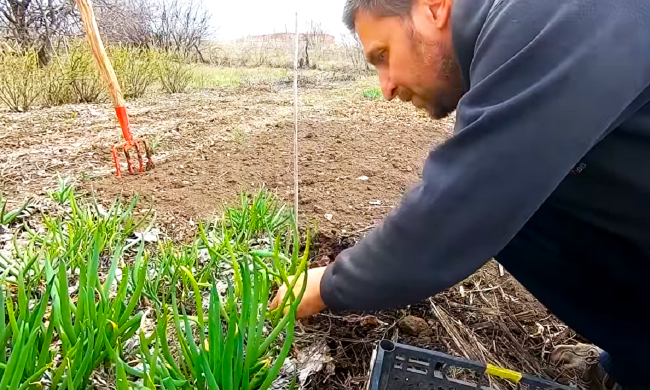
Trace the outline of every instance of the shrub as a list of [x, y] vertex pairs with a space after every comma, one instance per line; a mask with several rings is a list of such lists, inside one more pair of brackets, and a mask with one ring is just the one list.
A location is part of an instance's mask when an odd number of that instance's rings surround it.
[[158, 63], [158, 76], [164, 90], [169, 93], [184, 93], [193, 80], [194, 76], [193, 70], [189, 64], [187, 64], [181, 56], [171, 53], [164, 53], [160, 55]]
[[59, 105], [75, 103], [78, 101], [77, 96], [72, 87], [66, 71], [67, 63], [67, 58], [56, 57], [52, 63], [48, 67], [43, 70], [43, 75], [42, 80], [43, 84], [42, 89], [43, 96], [42, 94], [43, 103], [47, 106], [59, 106]]
[[13, 111], [21, 112], [27, 111], [40, 95], [40, 87], [39, 83], [41, 70], [39, 68], [37, 52], [30, 50], [24, 53], [11, 52], [0, 55], [0, 100]]
[[125, 98], [137, 98], [143, 96], [156, 78], [156, 53], [150, 50], [137, 49], [126, 46], [119, 46], [110, 50], [111, 60], [123, 94]]
[[104, 92], [104, 86], [100, 75], [91, 52], [87, 45], [72, 46], [68, 54], [66, 61], [65, 73], [77, 98], [78, 102], [85, 103], [92, 103], [100, 101]]

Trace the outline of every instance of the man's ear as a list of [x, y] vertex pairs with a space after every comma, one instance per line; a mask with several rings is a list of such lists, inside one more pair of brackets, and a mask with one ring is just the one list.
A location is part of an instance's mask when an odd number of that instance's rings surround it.
[[412, 16], [415, 23], [423, 25], [422, 27], [434, 27], [437, 29], [444, 29], [450, 21], [452, 4], [453, 0], [415, 0], [412, 10]]

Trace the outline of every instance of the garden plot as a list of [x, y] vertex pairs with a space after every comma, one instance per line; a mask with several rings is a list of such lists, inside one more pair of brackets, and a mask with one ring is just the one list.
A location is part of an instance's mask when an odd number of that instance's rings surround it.
[[137, 199], [114, 202], [107, 210], [95, 201], [77, 198], [71, 186], [63, 181], [57, 191], [50, 192], [50, 205], [28, 205], [1, 215], [4, 229], [0, 271], [0, 389], [25, 389], [29, 388], [78, 389], [114, 384], [117, 389], [139, 388], [190, 389], [194, 388], [227, 389], [269, 389], [280, 375], [296, 379], [295, 364], [282, 371], [294, 340], [295, 312], [301, 295], [288, 295], [277, 310], [270, 312], [267, 307], [272, 290], [281, 285], [294, 286], [287, 275], [296, 275], [298, 281], [305, 275], [309, 251], [309, 236], [302, 252], [297, 230], [291, 228], [291, 213], [270, 193], [261, 190], [254, 196], [242, 195], [242, 208], [225, 208], [221, 217], [200, 227], [196, 239], [190, 244], [176, 244], [155, 234], [153, 211], [140, 217], [134, 215]]
[[[157, 251], [143, 249], [140, 263], [161, 265], [176, 261], [194, 264], [186, 267], [197, 281], [206, 324], [209, 320], [211, 272], [201, 273], [213, 257], [197, 244], [203, 242], [198, 225], [222, 214], [224, 204], [251, 207], [252, 198], [242, 204], [239, 193], [267, 187], [286, 201], [292, 199], [292, 150], [293, 120], [292, 91], [282, 76], [272, 79], [173, 95], [149, 95], [132, 101], [129, 108], [135, 133], [148, 140], [155, 147], [157, 168], [144, 174], [120, 179], [113, 178], [109, 148], [119, 140], [119, 131], [107, 104], [68, 105], [19, 113], [0, 113], [0, 170], [9, 210], [20, 209], [22, 198], [31, 197], [37, 205], [46, 202], [48, 190], [57, 187], [57, 174], [75, 179], [86, 203], [92, 193], [104, 210], [109, 210], [116, 198], [141, 194], [131, 213], [133, 219], [146, 221], [134, 231], [142, 234], [150, 221], [150, 206], [157, 215], [151, 229], [157, 229], [165, 244], [151, 243]], [[300, 211], [301, 230], [310, 223], [319, 230], [310, 259], [312, 265], [326, 265], [380, 221], [418, 179], [427, 150], [449, 137], [454, 121], [433, 121], [406, 104], [381, 101], [372, 89], [376, 81], [370, 78], [346, 80], [340, 75], [325, 74], [304, 81], [300, 91]], [[365, 383], [371, 350], [378, 339], [386, 338], [542, 375], [553, 375], [545, 360], [552, 347], [575, 337], [574, 333], [556, 320], [496, 264], [490, 264], [467, 281], [428, 301], [398, 311], [344, 315], [325, 313], [301, 322], [296, 328], [295, 340], [285, 367], [311, 368], [304, 386], [313, 389], [360, 389]], [[180, 366], [183, 355], [193, 361], [191, 338], [185, 332], [183, 306], [192, 329], [198, 325], [194, 287], [187, 273], [180, 273], [174, 287], [185, 293], [177, 297], [179, 328], [171, 315], [168, 336], [187, 341], [186, 347], [169, 345], [171, 356], [186, 380], [196, 379], [195, 371]], [[127, 379], [134, 382], [130, 366], [144, 373], [152, 359], [166, 359], [161, 346], [156, 353], [154, 332], [144, 330], [144, 339], [133, 337], [110, 345], [113, 350], [119, 345]], [[158, 317], [154, 307], [166, 303], [171, 311], [174, 303], [164, 300], [160, 293], [171, 299], [168, 276], [158, 283], [153, 275], [147, 278], [132, 315], [142, 312], [145, 325]], [[117, 372], [100, 364], [91, 377], [93, 384], [112, 383]], [[124, 263], [135, 267], [139, 242], [126, 251]], [[98, 271], [111, 269], [113, 256], [100, 256]], [[266, 245], [269, 251], [274, 241], [266, 234], [251, 245]], [[286, 333], [282, 331], [274, 348], [275, 353], [281, 352]], [[136, 357], [141, 345], [150, 345], [148, 356]], [[38, 300], [46, 292], [47, 283], [36, 289]], [[227, 289], [221, 283], [223, 303], [228, 304]], [[127, 288], [125, 310], [135, 289]], [[197, 347], [201, 346], [200, 334], [192, 333]], [[105, 287], [105, 274], [99, 273], [98, 283]], [[232, 262], [227, 252], [219, 264]], [[68, 288], [77, 287], [71, 276]], [[35, 282], [28, 278], [26, 288], [33, 286]]]

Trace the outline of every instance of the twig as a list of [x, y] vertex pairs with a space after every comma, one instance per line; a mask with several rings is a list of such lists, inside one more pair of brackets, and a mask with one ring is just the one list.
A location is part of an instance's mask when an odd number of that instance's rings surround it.
[[458, 352], [463, 354], [466, 359], [470, 360], [472, 359], [460, 341], [456, 329], [452, 325], [449, 320], [446, 314], [440, 310], [438, 308], [434, 302], [430, 297], [429, 299], [433, 312], [454, 342], [457, 348], [458, 348]]
[[502, 331], [510, 341], [522, 358], [519, 360], [524, 364], [528, 366], [531, 371], [538, 373], [542, 372], [541, 368], [539, 364], [523, 347], [504, 322], [498, 322], [499, 325]]
[[354, 234], [357, 234], [365, 232], [374, 228], [378, 225], [374, 224], [372, 225], [371, 225], [356, 231]]
[[499, 286], [495, 286], [497, 287], [492, 287], [480, 289], [471, 290], [469, 291], [465, 291], [465, 293], [475, 293], [491, 291], [497, 289], [501, 287]]

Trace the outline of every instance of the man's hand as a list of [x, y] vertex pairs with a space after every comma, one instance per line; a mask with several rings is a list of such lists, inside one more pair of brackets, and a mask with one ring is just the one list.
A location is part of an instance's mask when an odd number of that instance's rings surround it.
[[[314, 315], [325, 309], [325, 305], [321, 298], [320, 289], [321, 280], [327, 267], [312, 268], [308, 271], [307, 284], [304, 295], [301, 302], [298, 307], [296, 315], [297, 318], [302, 318]], [[273, 310], [279, 306], [287, 293], [287, 286], [282, 285], [276, 296], [271, 303], [270, 309]], [[299, 294], [302, 287], [302, 277], [294, 287], [294, 294]], [[290, 282], [293, 280], [290, 277]]]

